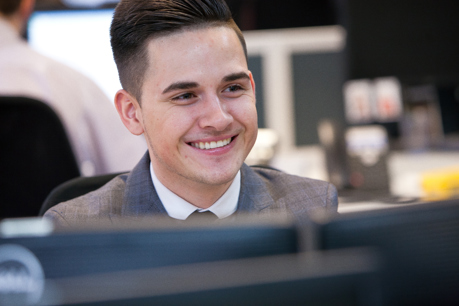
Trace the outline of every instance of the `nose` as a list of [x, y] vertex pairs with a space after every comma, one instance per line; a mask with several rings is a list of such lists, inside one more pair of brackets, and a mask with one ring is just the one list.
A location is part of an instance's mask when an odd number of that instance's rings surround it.
[[227, 107], [224, 102], [221, 101], [218, 96], [213, 96], [203, 101], [202, 106], [202, 110], [199, 122], [199, 126], [204, 129], [212, 128], [218, 131], [223, 131], [232, 123], [234, 119], [230, 113], [228, 112]]

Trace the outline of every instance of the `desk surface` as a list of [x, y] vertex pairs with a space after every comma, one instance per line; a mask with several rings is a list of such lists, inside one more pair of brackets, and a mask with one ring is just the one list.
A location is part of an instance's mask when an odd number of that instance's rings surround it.
[[[392, 203], [389, 201], [380, 199], [378, 194], [362, 199], [350, 199], [340, 195], [338, 210], [340, 213], [344, 213], [364, 210], [383, 209], [420, 203], [412, 200], [424, 196], [421, 186], [421, 177], [425, 172], [435, 170], [459, 166], [459, 150], [428, 150], [420, 152], [398, 151], [390, 152], [387, 162], [390, 182], [390, 193], [403, 201], [400, 203]], [[318, 146], [306, 146], [308, 147], [296, 148], [286, 152], [280, 152], [273, 160], [273, 166], [288, 173], [323, 180], [328, 180], [327, 174], [325, 170], [325, 160], [323, 150]]]
[[360, 211], [378, 210], [383, 209], [402, 207], [404, 207], [410, 205], [422, 204], [424, 202], [417, 202], [398, 204], [394, 204], [375, 201], [365, 201], [363, 202], [359, 202], [349, 203], [351, 202], [343, 203], [339, 203], [338, 208], [338, 212], [342, 214]]
[[393, 195], [389, 190], [370, 190], [348, 189], [344, 189], [342, 190], [338, 190], [338, 212], [343, 213], [359, 211], [370, 210], [393, 208], [422, 203], [419, 197], [407, 196], [399, 196]]

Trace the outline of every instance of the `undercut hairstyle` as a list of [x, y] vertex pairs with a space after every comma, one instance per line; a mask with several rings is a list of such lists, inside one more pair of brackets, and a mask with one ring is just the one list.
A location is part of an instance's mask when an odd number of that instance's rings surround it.
[[6, 16], [12, 15], [14, 13], [18, 10], [21, 2], [21, 0], [0, 0], [0, 13], [1, 13]]
[[210, 27], [224, 26], [233, 29], [237, 35], [247, 59], [247, 53], [246, 44], [242, 33], [232, 18], [231, 12], [224, 0], [121, 0], [115, 10], [110, 30], [112, 51], [116, 63], [121, 84], [123, 88], [132, 95], [141, 103], [142, 86], [148, 66], [148, 60], [147, 45], [152, 39], [165, 36], [185, 30], [192, 30]]

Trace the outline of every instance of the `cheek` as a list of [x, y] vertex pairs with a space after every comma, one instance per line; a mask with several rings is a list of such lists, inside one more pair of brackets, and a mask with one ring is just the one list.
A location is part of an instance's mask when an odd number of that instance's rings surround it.
[[232, 112], [235, 119], [245, 126], [248, 130], [249, 129], [257, 128], [258, 123], [257, 122], [257, 113], [256, 108], [254, 103], [248, 102], [250, 103], [242, 103], [237, 105], [233, 105], [232, 108]]
[[163, 133], [168, 130], [172, 130], [172, 128], [178, 126], [178, 118], [182, 116], [180, 114], [178, 111], [174, 111], [174, 107], [165, 108], [167, 107], [155, 106], [157, 107], [152, 107], [148, 110], [148, 114], [146, 118], [147, 122], [145, 123], [150, 126], [150, 130], [156, 134]]
[[156, 110], [155, 115], [150, 117], [149, 132], [153, 142], [158, 146], [158, 150], [169, 150], [173, 147], [177, 146], [181, 139], [190, 129], [193, 124], [191, 113], [184, 108], [174, 108], [174, 107], [166, 111]]

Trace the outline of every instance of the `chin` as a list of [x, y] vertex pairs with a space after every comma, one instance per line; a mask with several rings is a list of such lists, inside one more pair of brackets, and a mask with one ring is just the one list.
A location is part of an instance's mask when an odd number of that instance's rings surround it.
[[230, 169], [224, 169], [223, 172], [221, 168], [216, 171], [210, 171], [205, 174], [201, 177], [202, 182], [207, 184], [210, 185], [220, 185], [228, 183], [232, 181], [240, 169], [240, 165], [239, 167], [234, 167]]

